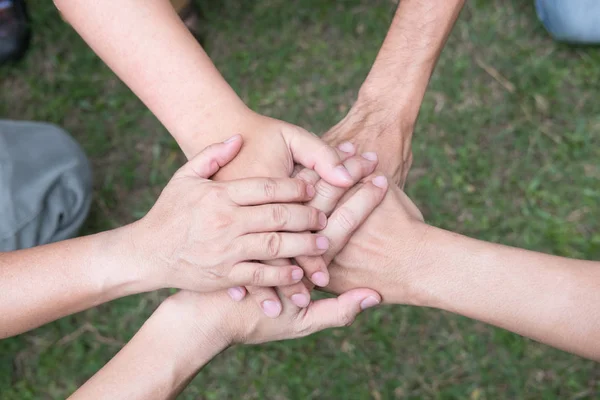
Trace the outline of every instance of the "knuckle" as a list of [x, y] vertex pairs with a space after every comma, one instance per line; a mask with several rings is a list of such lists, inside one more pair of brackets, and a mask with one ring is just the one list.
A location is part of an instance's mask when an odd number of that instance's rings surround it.
[[206, 200], [218, 204], [223, 204], [224, 200], [229, 197], [226, 189], [221, 185], [217, 183], [210, 183], [207, 188]]
[[265, 243], [266, 251], [267, 255], [272, 258], [277, 258], [280, 252], [281, 242], [281, 234], [274, 232], [266, 235], [266, 239]]
[[271, 200], [275, 198], [277, 188], [277, 184], [275, 180], [271, 178], [266, 178], [262, 184], [262, 188], [264, 195], [267, 200]]
[[271, 210], [272, 214], [271, 218], [274, 224], [277, 228], [281, 229], [286, 226], [289, 220], [289, 211], [286, 206], [282, 205], [274, 205]]
[[213, 215], [211, 219], [210, 224], [217, 232], [222, 232], [233, 224], [233, 220], [231, 215], [229, 213], [225, 212], [218, 211]]
[[356, 219], [352, 212], [345, 208], [341, 208], [337, 214], [336, 220], [340, 227], [345, 231], [350, 231], [355, 228], [356, 223]]
[[317, 195], [327, 199], [333, 199], [335, 198], [338, 191], [338, 188], [335, 187], [329, 184], [322, 180], [315, 185], [315, 191]]
[[355, 317], [354, 313], [350, 310], [346, 310], [340, 314], [339, 321], [339, 326], [343, 326], [348, 327], [352, 325], [355, 319]]
[[339, 163], [340, 159], [335, 149], [328, 145], [325, 145], [321, 147], [321, 155], [324, 159], [328, 159]]
[[309, 223], [311, 227], [315, 227], [319, 228], [320, 227], [319, 218], [320, 211], [316, 209], [312, 208], [314, 209], [309, 210]]
[[263, 284], [265, 277], [265, 273], [264, 268], [260, 267], [258, 267], [254, 269], [252, 279], [252, 283], [259, 286]]
[[295, 325], [294, 328], [294, 333], [296, 337], [304, 337], [309, 335], [321, 329], [319, 325], [312, 321], [302, 318], [307, 314], [307, 309], [305, 308], [299, 311], [298, 318], [302, 322]]
[[307, 184], [303, 181], [299, 179], [297, 179], [295, 183], [295, 198], [301, 199], [305, 197], [306, 190], [306, 186]]

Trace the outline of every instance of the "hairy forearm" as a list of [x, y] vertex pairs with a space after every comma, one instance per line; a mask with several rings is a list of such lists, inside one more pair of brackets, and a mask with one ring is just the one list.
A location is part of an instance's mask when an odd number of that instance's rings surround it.
[[464, 0], [401, 0], [390, 28], [370, 72], [359, 93], [359, 100], [382, 108], [392, 117], [401, 119], [408, 124], [414, 124], [429, 80], [442, 49], [464, 3]]
[[368, 76], [359, 91], [357, 100], [345, 118], [327, 132], [323, 137], [329, 144], [336, 145], [348, 140], [357, 145], [360, 152], [377, 152], [379, 159], [378, 168], [391, 178], [394, 183], [403, 188], [412, 162], [411, 142], [414, 128], [426, 88], [435, 65], [447, 38], [465, 0], [401, 0], [390, 28]]
[[240, 120], [249, 111], [233, 90], [223, 78], [199, 44], [187, 29], [167, 0], [78, 1], [64, 0], [54, 0], [57, 6], [66, 18], [93, 49], [148, 107], [174, 137], [189, 158], [210, 144], [224, 140], [235, 133]]
[[589, 358], [600, 359], [600, 346], [597, 339], [600, 332], [600, 262], [595, 262], [569, 259], [475, 240], [435, 228], [430, 228], [424, 241], [428, 249], [423, 252], [418, 284], [422, 305], [439, 308], [492, 324], [548, 344]]
[[117, 298], [144, 290], [135, 271], [122, 265], [125, 259], [130, 256], [122, 245], [127, 239], [126, 227], [121, 229], [24, 250], [4, 253], [0, 253], [0, 338], [8, 337], [34, 328], [59, 318]]
[[73, 395], [71, 399], [171, 399], [176, 397], [203, 366], [230, 344], [222, 326], [226, 318], [215, 311], [214, 304], [204, 304], [200, 301], [184, 304], [176, 299], [187, 294], [180, 293], [164, 302], [143, 326], [133, 338], [117, 355]]

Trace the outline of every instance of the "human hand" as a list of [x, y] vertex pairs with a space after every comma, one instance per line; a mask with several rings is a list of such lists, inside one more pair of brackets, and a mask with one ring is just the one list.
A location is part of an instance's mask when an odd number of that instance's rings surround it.
[[134, 250], [135, 265], [143, 266], [143, 273], [155, 287], [173, 287], [198, 291], [212, 291], [240, 285], [275, 286], [299, 282], [303, 275], [302, 270], [290, 264], [275, 267], [252, 261], [293, 257], [299, 255], [318, 255], [325, 251], [322, 237], [308, 233], [291, 233], [322, 229], [326, 224], [326, 216], [313, 208], [298, 204], [272, 204], [279, 203], [304, 202], [312, 198], [315, 189], [298, 179], [282, 178], [251, 178], [226, 182], [214, 182], [207, 179], [236, 156], [242, 145], [242, 137], [234, 136], [226, 142], [210, 146], [181, 168], [166, 186], [155, 205], [143, 219], [131, 225], [131, 238]]
[[[376, 180], [374, 185], [369, 184], [361, 186], [361, 190], [357, 191], [338, 211], [331, 216], [328, 223], [335, 227], [341, 224], [346, 228], [346, 232], [357, 229], [361, 221], [368, 216], [384, 197], [388, 184], [380, 181], [385, 177], [381, 177]], [[314, 170], [305, 169], [297, 173], [296, 178], [306, 181], [309, 186], [315, 188], [315, 195], [309, 202], [304, 204], [320, 210], [329, 216], [339, 201], [348, 189], [334, 186], [327, 183], [318, 176]], [[354, 183], [372, 173], [377, 165], [377, 156], [373, 153], [366, 153], [360, 156], [351, 156], [354, 152], [353, 147], [348, 142], [338, 147], [339, 156], [344, 159], [344, 165], [352, 177]], [[309, 289], [310, 283], [306, 281], [280, 288], [279, 293], [290, 299], [296, 306], [305, 307], [309, 304], [311, 298]], [[329, 279], [327, 271], [327, 266], [321, 257], [312, 257], [303, 264], [310, 267], [305, 270], [305, 276], [315, 284], [326, 287]], [[308, 256], [296, 257], [297, 262], [303, 262]], [[350, 219], [356, 220], [354, 226], [348, 225], [354, 223]], [[243, 293], [243, 288], [235, 288]], [[242, 296], [236, 300], [241, 300]]]
[[379, 168], [396, 185], [404, 187], [409, 170], [412, 164], [411, 142], [413, 130], [413, 125], [405, 123], [389, 110], [386, 105], [373, 100], [359, 99], [343, 119], [325, 133], [322, 138], [328, 145], [335, 146], [348, 141], [354, 144], [359, 152], [375, 152], [379, 157]]
[[249, 111], [244, 113], [238, 125], [239, 132], [244, 138], [244, 146], [237, 157], [228, 165], [215, 175], [214, 180], [227, 180], [261, 176], [267, 177], [291, 177], [296, 164], [315, 170], [326, 182], [339, 187], [348, 187], [352, 185], [352, 179], [348, 172], [343, 165], [338, 152], [316, 136], [300, 127]]
[[311, 302], [306, 308], [297, 307], [286, 297], [281, 295], [283, 307], [280, 316], [275, 319], [265, 316], [249, 298], [239, 302], [232, 302], [224, 292], [202, 293], [183, 291], [172, 296], [164, 302], [181, 316], [179, 320], [189, 320], [197, 331], [189, 335], [190, 339], [210, 337], [213, 341], [230, 345], [236, 343], [255, 344], [302, 337], [328, 328], [350, 326], [361, 311], [379, 304], [382, 297], [373, 289], [357, 288], [340, 295], [336, 298], [323, 299]]
[[[245, 111], [240, 113], [235, 124], [241, 132], [245, 139], [244, 146], [239, 155], [228, 165], [216, 174], [214, 179], [221, 180], [237, 179], [245, 177], [263, 176], [276, 177], [288, 177], [293, 173], [295, 165], [301, 165], [313, 169], [323, 175], [324, 181], [336, 187], [350, 187], [355, 181], [343, 165], [341, 161], [354, 154], [347, 154], [341, 153], [330, 147], [320, 139], [303, 129], [294, 125], [257, 114], [251, 111]], [[277, 317], [281, 311], [282, 305], [274, 289], [261, 287], [240, 287], [229, 290], [232, 297], [239, 302], [249, 292], [256, 303], [271, 317]], [[300, 283], [296, 294], [303, 294], [305, 299], [308, 299], [308, 289]], [[275, 265], [290, 265], [290, 260], [274, 260], [267, 263]]]
[[[363, 215], [356, 212], [359, 208], [348, 207], [351, 197], [364, 183], [358, 184], [348, 192], [344, 189], [336, 188], [320, 181], [318, 175], [306, 169], [295, 176], [302, 179], [309, 184], [320, 188], [314, 198], [307, 203], [319, 209], [328, 215], [333, 211], [326, 228], [318, 232], [329, 239], [330, 246], [326, 253], [319, 257], [301, 256], [296, 258], [298, 265], [302, 267], [308, 279], [318, 272], [325, 278], [321, 283], [315, 282], [320, 287], [326, 286], [324, 290], [338, 293], [362, 285], [366, 282], [381, 293], [385, 302], [404, 303], [415, 303], [418, 291], [411, 285], [419, 271], [421, 261], [419, 255], [424, 245], [427, 227], [419, 210], [409, 198], [397, 187], [390, 188], [383, 201], [371, 214]], [[330, 194], [326, 197], [319, 195], [324, 192]]]
[[330, 240], [330, 249], [322, 256], [325, 262], [330, 262], [328, 269], [330, 280], [325, 290], [336, 293], [340, 293], [356, 287], [364, 286], [365, 282], [369, 282], [369, 286], [381, 293], [384, 303], [405, 304], [421, 304], [421, 291], [417, 289], [423, 261], [420, 256], [427, 243], [426, 237], [429, 226], [423, 222], [422, 214], [406, 194], [397, 187], [390, 187], [384, 199], [374, 212], [370, 214], [357, 231], [334, 230], [331, 223], [323, 230], [319, 232]]

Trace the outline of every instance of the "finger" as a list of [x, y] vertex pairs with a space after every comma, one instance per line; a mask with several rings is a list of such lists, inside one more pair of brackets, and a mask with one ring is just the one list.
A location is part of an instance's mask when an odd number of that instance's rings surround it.
[[342, 187], [347, 187], [351, 185], [352, 180], [350, 174], [342, 164], [341, 160], [336, 150], [314, 135], [302, 129], [298, 128], [296, 129], [288, 129], [283, 131], [283, 136], [293, 157], [294, 161], [308, 168], [315, 170], [319, 175], [323, 179], [334, 185]]
[[[317, 172], [309, 168], [305, 168], [297, 163], [295, 166], [295, 170], [292, 176], [296, 178], [304, 181], [308, 184], [314, 185], [321, 179]], [[341, 161], [345, 161], [349, 158], [353, 156], [356, 150], [353, 144], [349, 142], [344, 142], [337, 146], [336, 151]]]
[[309, 289], [306, 286], [304, 282], [299, 282], [292, 285], [278, 287], [278, 291], [281, 296], [284, 296], [289, 299], [292, 303], [298, 307], [302, 308], [307, 307], [310, 303], [311, 298]]
[[280, 258], [289, 258], [296, 257], [300, 255], [322, 255], [329, 247], [329, 243], [327, 238], [321, 235], [305, 233], [271, 232], [269, 233], [255, 233], [243, 235], [237, 239], [238, 253], [240, 260], [272, 260]]
[[[325, 235], [331, 242], [329, 250], [324, 255], [324, 261], [328, 264], [346, 244], [352, 235], [361, 225], [381, 202], [384, 198], [388, 187], [388, 182], [385, 176], [380, 175], [375, 177], [372, 181], [365, 183], [340, 206], [333, 212], [328, 221], [327, 227], [320, 234]], [[310, 277], [310, 272], [304, 271]]]
[[372, 307], [381, 303], [381, 296], [376, 292], [370, 289], [359, 288], [351, 290], [342, 294], [336, 298], [331, 298], [315, 301], [309, 305], [301, 323], [300, 331], [307, 335], [327, 328], [336, 327], [348, 326], [352, 324], [359, 313], [363, 310]]
[[[313, 285], [308, 281], [303, 278], [300, 282], [291, 285], [278, 287], [277, 292], [281, 299], [288, 298], [295, 306], [302, 308], [306, 307], [310, 302], [310, 290]], [[285, 266], [290, 264], [292, 260], [286, 259], [278, 259], [274, 260], [266, 261], [265, 264], [276, 266]]]
[[281, 231], [295, 232], [310, 231], [317, 231], [325, 228], [327, 223], [327, 218], [325, 214], [314, 208], [298, 204], [269, 204], [260, 206], [244, 207], [240, 210], [236, 210], [236, 214], [239, 215], [238, 220], [244, 224], [244, 234], [249, 233]]
[[270, 203], [305, 202], [313, 198], [315, 194], [315, 190], [313, 185], [308, 184], [302, 180], [289, 178], [249, 178], [226, 182], [224, 185], [231, 200], [237, 204], [243, 206], [266, 204]]
[[246, 288], [249, 294], [252, 301], [256, 302], [266, 316], [272, 318], [277, 318], [281, 314], [282, 308], [282, 304], [274, 288], [258, 287], [250, 286]]
[[243, 143], [242, 135], [235, 135], [223, 142], [210, 145], [194, 157], [177, 172], [180, 175], [192, 176], [195, 177], [208, 178], [215, 174], [219, 169], [231, 161], [239, 152]]
[[328, 263], [326, 263], [322, 255], [320, 256], [299, 256], [295, 258], [296, 263], [302, 268], [304, 272], [306, 277], [315, 285], [321, 287], [326, 287], [329, 283], [329, 274], [327, 268]]
[[335, 256], [346, 244], [352, 235], [381, 202], [385, 196], [387, 188], [387, 181], [385, 177], [380, 176], [364, 184], [347, 200], [333, 212], [328, 221], [326, 228], [318, 233], [327, 237], [331, 241], [329, 250], [321, 257], [310, 257], [304, 256], [296, 257], [296, 261], [300, 267], [304, 270], [305, 274], [315, 285], [323, 287], [329, 284], [329, 274], [327, 270], [327, 266]]
[[238, 302], [240, 301], [246, 296], [247, 292], [246, 288], [242, 286], [237, 286], [239, 287], [233, 287], [226, 290], [228, 294], [234, 301]]
[[291, 285], [300, 282], [303, 276], [303, 272], [301, 268], [293, 265], [278, 266], [274, 266], [253, 262], [243, 262], [235, 265], [230, 272], [229, 277], [229, 286], [234, 285], [256, 286], [260, 287], [265, 286], [270, 287]]
[[[344, 195], [349, 188], [342, 188], [332, 185], [321, 179], [314, 186], [316, 193], [314, 197], [307, 204], [322, 211], [329, 216], [336, 206], [338, 202]], [[355, 156], [348, 159], [344, 163], [352, 178], [352, 186], [361, 180], [374, 172], [377, 165], [377, 156], [374, 152], [365, 153], [360, 156]]]

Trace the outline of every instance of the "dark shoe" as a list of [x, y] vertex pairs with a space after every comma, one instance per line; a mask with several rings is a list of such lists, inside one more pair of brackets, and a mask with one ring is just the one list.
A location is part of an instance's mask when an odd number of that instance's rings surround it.
[[28, 47], [31, 35], [30, 24], [24, 0], [0, 0], [0, 64], [10, 61], [15, 61], [21, 58], [25, 53]]

